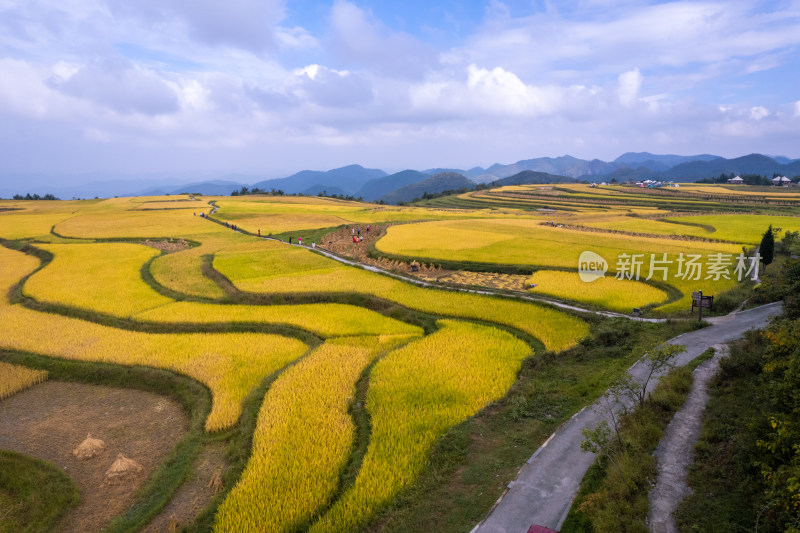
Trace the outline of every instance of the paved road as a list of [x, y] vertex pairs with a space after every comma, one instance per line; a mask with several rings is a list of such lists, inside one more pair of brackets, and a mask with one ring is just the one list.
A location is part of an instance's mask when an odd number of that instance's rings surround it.
[[[561, 426], [533, 455], [486, 518], [473, 529], [473, 533], [525, 533], [533, 523], [556, 530], [560, 528], [586, 471], [596, 459], [594, 455], [580, 451], [581, 430], [587, 426], [595, 427], [602, 418], [591, 406], [582, 410]], [[669, 341], [674, 344], [684, 344], [688, 349], [676, 358], [676, 364], [681, 367], [714, 345], [728, 342], [739, 337], [747, 330], [760, 328], [766, 325], [771, 317], [781, 312], [781, 303], [775, 303], [722, 317], [709, 327], [681, 335]], [[629, 371], [637, 378], [643, 377], [645, 369], [644, 364], [636, 363]]]

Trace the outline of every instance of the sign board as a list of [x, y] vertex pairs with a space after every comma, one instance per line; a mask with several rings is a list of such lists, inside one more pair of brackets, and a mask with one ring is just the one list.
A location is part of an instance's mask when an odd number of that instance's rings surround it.
[[706, 296], [702, 295], [702, 291], [692, 292], [692, 309], [696, 308], [705, 308], [712, 309], [714, 296]]

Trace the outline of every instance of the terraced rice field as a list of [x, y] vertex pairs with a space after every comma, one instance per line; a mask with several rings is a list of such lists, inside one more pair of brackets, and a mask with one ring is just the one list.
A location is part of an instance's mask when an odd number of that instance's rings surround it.
[[779, 230], [778, 238], [782, 237], [785, 232], [790, 231], [796, 232], [800, 230], [800, 217], [796, 217], [765, 215], [705, 215], [674, 217], [666, 218], [669, 220], [681, 223], [698, 224], [713, 227], [714, 231], [708, 235], [714, 238], [751, 245], [756, 245], [760, 242], [763, 235], [771, 224], [774, 229]]
[[398, 492], [412, 483], [425, 466], [426, 458], [434, 442], [450, 427], [473, 415], [491, 402], [502, 397], [514, 381], [522, 360], [529, 352], [529, 347], [508, 333], [493, 328], [455, 321], [443, 321], [438, 332], [389, 354], [378, 363], [373, 370], [367, 400], [372, 422], [372, 432], [369, 447], [355, 482], [311, 528], [312, 532], [345, 532], [355, 530], [369, 518], [375, 509], [387, 504]]
[[[141, 365], [170, 369], [189, 376], [207, 385], [212, 392], [213, 404], [212, 411], [205, 423], [208, 431], [216, 431], [233, 425], [239, 417], [242, 401], [251, 390], [267, 376], [304, 354], [308, 347], [301, 341], [276, 335], [245, 333], [211, 333], [159, 334], [122, 330], [64, 316], [33, 311], [19, 305], [10, 305], [5, 297], [0, 304], [0, 321], [4, 326], [4, 334], [0, 340], [0, 348], [40, 353], [62, 358], [130, 365]], [[38, 267], [38, 260], [22, 253], [0, 247], [0, 292], [7, 294], [11, 286]]]
[[658, 305], [667, 301], [669, 296], [666, 292], [645, 283], [631, 280], [620, 280], [610, 277], [604, 277], [588, 283], [584, 282], [573, 272], [546, 270], [541, 270], [534, 273], [528, 280], [528, 284], [537, 285], [528, 291], [533, 294], [540, 294], [557, 298], [584, 303], [620, 312], [629, 313], [632, 309]]
[[[696, 255], [704, 258], [720, 253], [733, 257], [741, 252], [741, 247], [734, 244], [681, 241], [614, 234], [607, 234], [541, 225], [539, 221], [519, 219], [515, 220], [447, 221], [394, 226], [387, 231], [387, 235], [376, 244], [377, 250], [394, 255], [429, 261], [444, 260], [479, 263], [520, 265], [534, 269], [550, 270], [554, 267], [577, 271], [580, 256], [583, 251], [594, 251], [608, 262], [609, 272], [624, 275], [633, 274], [618, 258], [640, 254], [639, 280], [644, 281], [651, 275], [651, 266], [658, 267], [665, 253], [669, 262], [666, 274], [653, 268], [653, 280], [670, 284], [684, 295], [681, 299], [660, 307], [660, 311], [667, 312], [683, 308], [690, 299], [692, 291], [705, 287], [706, 293], [720, 292], [735, 286], [736, 279], [705, 279], [707, 274], [704, 270], [697, 281], [693, 276], [677, 277], [678, 257]], [[599, 289], [568, 290], [582, 283], [575, 272], [571, 281], [558, 287], [551, 287], [549, 294], [594, 304], [601, 303], [612, 309], [631, 309], [631, 299], [623, 295], [632, 291], [626, 289], [615, 289], [598, 298], [596, 294]], [[663, 294], [642, 288], [643, 301], [654, 303], [664, 301]], [[636, 280], [633, 275], [627, 281]]]
[[[161, 198], [22, 205], [20, 210], [0, 213], [0, 237], [7, 239], [36, 239], [29, 245], [50, 257], [42, 267], [37, 257], [0, 246], [0, 291], [9, 296], [0, 303], [0, 322], [5, 324], [0, 349], [34, 353], [56, 358], [170, 370], [201, 382], [211, 392], [212, 404], [205, 431], [218, 432], [236, 426], [248, 395], [267, 379], [274, 379], [260, 407], [249, 464], [216, 513], [216, 531], [312, 528], [325, 531], [327, 521], [345, 531], [353, 523], [362, 524], [419, 476], [432, 445], [449, 428], [506, 394], [532, 344], [557, 351], [575, 345], [589, 330], [582, 320], [558, 311], [521, 302], [416, 287], [387, 277], [345, 266], [305, 250], [235, 232], [198, 215], [211, 209], [197, 200]], [[382, 219], [409, 220], [475, 215], [431, 210], [332, 205], [328, 201], [303, 201], [284, 209], [277, 203], [260, 203], [267, 216], [285, 215], [293, 228], [329, 209], [341, 221], [368, 220], [378, 212]], [[365, 400], [372, 422], [364, 461], [350, 488], [341, 486], [340, 474], [352, 455], [357, 430], [350, 413], [357, 380], [369, 377]], [[4, 394], [44, 378], [44, 373], [2, 363]], [[306, 298], [305, 303], [254, 305], [236, 289], [279, 297]], [[422, 312], [433, 331], [386, 315], [399, 312], [402, 317]], [[435, 318], [454, 317], [508, 326], [526, 339], [485, 324]], [[158, 249], [160, 239], [184, 240], [193, 246]], [[228, 276], [237, 289], [218, 285], [220, 275]], [[324, 301], [336, 294], [353, 304]], [[267, 500], [260, 496], [266, 491], [276, 496]], [[408, 403], [395, 396], [402, 389]], [[19, 292], [10, 290], [23, 279]]]
[[258, 253], [235, 252], [215, 255], [214, 266], [243, 291], [277, 294], [352, 293], [376, 296], [422, 312], [445, 316], [481, 320], [515, 328], [540, 340], [546, 348], [557, 351], [571, 347], [589, 332], [582, 321], [566, 314], [536, 305], [498, 298], [491, 298], [470, 294], [424, 289], [378, 274], [351, 267], [343, 266], [332, 260], [316, 255], [306, 254], [298, 258], [295, 254], [305, 251], [295, 249], [288, 252], [278, 247]]
[[[517, 186], [425, 201], [435, 207], [395, 207], [308, 197], [157, 197], [65, 202], [0, 202], [0, 231], [0, 325], [0, 359], [8, 351], [124, 367], [152, 367], [180, 374], [200, 383], [211, 393], [211, 412], [202, 423], [214, 440], [229, 442], [246, 461], [210, 511], [208, 526], [216, 531], [358, 531], [424, 476], [435, 443], [454, 427], [503, 399], [512, 388], [526, 359], [545, 349], [551, 362], [589, 336], [590, 328], [580, 316], [523, 300], [426, 287], [340, 263], [309, 250], [227, 229], [224, 222], [264, 235], [350, 225], [396, 223], [376, 245], [377, 251], [419, 260], [479, 263], [488, 272], [449, 271], [447, 279], [460, 283], [493, 284], [498, 288], [531, 293], [623, 312], [644, 307], [666, 314], [686, 308], [688, 294], [699, 286], [694, 279], [677, 279], [674, 261], [662, 270], [649, 257], [740, 253], [741, 246], [756, 243], [769, 222], [785, 231], [800, 227], [800, 218], [720, 214], [681, 217], [661, 207], [659, 197], [617, 187], [593, 189], [579, 185]], [[0, 398], [46, 378], [45, 373], [0, 361]], [[594, 250], [608, 261], [610, 275], [587, 284], [579, 280], [576, 270], [581, 251]], [[625, 272], [616, 259], [625, 254], [642, 254], [641, 280], [612, 278]], [[736, 285], [735, 279], [701, 279], [705, 292], [721, 292]], [[679, 236], [731, 240], [725, 243], [678, 240]], [[670, 198], [671, 205], [698, 205], [695, 198]], [[52, 255], [48, 263], [14, 248]], [[181, 240], [186, 246], [160, 246], [163, 239]], [[493, 266], [516, 270], [513, 276], [492, 271]], [[212, 212], [210, 201], [220, 207], [211, 220], [199, 215]], [[610, 231], [654, 234], [645, 238]], [[586, 232], [559, 225], [592, 227]]]
[[410, 340], [408, 336], [381, 336], [337, 339], [324, 344], [302, 361], [281, 375], [268, 393], [260, 410], [251, 460], [241, 479], [220, 509], [216, 519], [216, 532], [292, 531], [306, 528], [320, 510], [331, 501], [338, 486], [340, 473], [349, 458], [355, 438], [356, 429], [348, 412], [350, 400], [354, 395], [356, 382], [366, 367], [379, 356]]
[[219, 209], [216, 218], [235, 224], [249, 232], [255, 234], [260, 230], [262, 235], [279, 234], [289, 231], [299, 231], [346, 225], [362, 225], [386, 222], [400, 222], [474, 216], [468, 212], [454, 213], [449, 211], [374, 205], [327, 198], [305, 198], [256, 196], [244, 198], [221, 198], [215, 201]]

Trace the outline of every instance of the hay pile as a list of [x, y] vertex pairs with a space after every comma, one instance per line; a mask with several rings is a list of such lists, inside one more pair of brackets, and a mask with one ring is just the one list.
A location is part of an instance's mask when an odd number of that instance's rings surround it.
[[110, 484], [116, 484], [121, 483], [139, 474], [143, 469], [142, 465], [131, 459], [126, 458], [119, 452], [116, 460], [108, 470], [105, 475], [106, 482]]
[[220, 468], [216, 469], [206, 487], [210, 489], [215, 493], [219, 493], [223, 490], [224, 486], [221, 475], [223, 469]]
[[87, 434], [86, 438], [78, 447], [73, 450], [73, 455], [82, 460], [89, 459], [101, 453], [106, 447], [105, 442], [100, 439], [92, 438], [91, 434]]

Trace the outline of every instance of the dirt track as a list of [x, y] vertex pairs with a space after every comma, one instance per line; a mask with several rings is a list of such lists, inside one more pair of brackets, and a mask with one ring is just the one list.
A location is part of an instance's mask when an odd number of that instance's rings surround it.
[[655, 487], [649, 492], [650, 512], [648, 518], [648, 529], [654, 533], [677, 533], [678, 529], [673, 515], [683, 498], [691, 492], [687, 482], [687, 472], [694, 459], [694, 447], [700, 435], [704, 411], [709, 398], [707, 390], [709, 382], [719, 368], [719, 360], [727, 355], [729, 348], [725, 345], [715, 346], [716, 352], [714, 358], [704, 362], [694, 370], [692, 387], [684, 405], [667, 427], [654, 455], [658, 463], [658, 475]]

